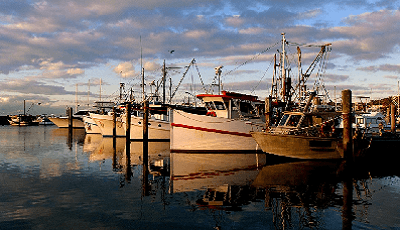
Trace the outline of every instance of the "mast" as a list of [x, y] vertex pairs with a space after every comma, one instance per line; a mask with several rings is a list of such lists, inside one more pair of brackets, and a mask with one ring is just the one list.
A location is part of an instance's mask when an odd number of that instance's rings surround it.
[[218, 86], [217, 84], [218, 88], [218, 94], [221, 94], [221, 75], [223, 66], [221, 65], [222, 66], [215, 67], [215, 72], [218, 78]]
[[144, 68], [142, 68], [142, 75], [141, 73], [142, 77], [142, 91], [143, 97], [142, 95], [143, 102], [144, 102], [146, 98], [145, 97], [145, 90], [144, 75]]
[[99, 99], [101, 102], [102, 90], [102, 80], [100, 77], [100, 86]]
[[90, 107], [90, 78], [88, 81], [88, 110]]
[[166, 73], [167, 75], [166, 69], [165, 60], [164, 58], [163, 67], [163, 76], [162, 80], [163, 88], [163, 98], [162, 103], [165, 104], [165, 100], [166, 94], [165, 96], [166, 86]]
[[78, 83], [76, 83], [76, 90], [75, 97], [76, 109], [76, 113], [78, 110]]
[[282, 77], [281, 82], [282, 80], [282, 92], [283, 102], [286, 102], [286, 78], [285, 61], [285, 55], [286, 57], [285, 48], [285, 44], [286, 42], [285, 37], [285, 33], [282, 33], [282, 46], [281, 63], [281, 71]]

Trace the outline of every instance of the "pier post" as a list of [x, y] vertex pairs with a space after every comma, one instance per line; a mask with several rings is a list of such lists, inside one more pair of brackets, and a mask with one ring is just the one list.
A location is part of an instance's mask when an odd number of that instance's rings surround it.
[[148, 176], [149, 172], [148, 163], [148, 126], [149, 120], [148, 122], [149, 112], [149, 102], [146, 100], [145, 100], [143, 105], [144, 109], [143, 122], [143, 189], [144, 195], [148, 195]]
[[68, 124], [68, 128], [71, 129], [72, 129], [73, 125], [73, 111], [72, 107], [70, 107], [68, 108], [67, 109]]
[[126, 106], [126, 121], [125, 119], [126, 126], [125, 130], [126, 130], [126, 152], [130, 157], [130, 142], [131, 144], [130, 137], [131, 119], [131, 103], [127, 103]]
[[343, 143], [344, 153], [343, 158], [348, 159], [352, 157], [353, 153], [352, 132], [352, 117], [351, 113], [352, 101], [352, 94], [351, 90], [347, 89], [342, 91], [342, 104], [343, 108], [342, 112], [343, 122]]
[[117, 108], [113, 107], [113, 162], [112, 166], [113, 164], [113, 169], [116, 169], [116, 109]]
[[266, 97], [265, 102], [265, 111], [266, 125], [267, 129], [271, 126], [272, 112], [272, 97], [270, 96], [268, 97]]
[[68, 130], [68, 145], [71, 150], [72, 147], [73, 131], [73, 109], [70, 107], [67, 108]]
[[115, 140], [116, 136], [116, 109], [117, 108], [113, 107], [113, 137]]
[[390, 115], [391, 121], [390, 119], [391, 125], [391, 131], [393, 134], [396, 133], [396, 128], [395, 113], [395, 105], [393, 104], [391, 104], [391, 110]]

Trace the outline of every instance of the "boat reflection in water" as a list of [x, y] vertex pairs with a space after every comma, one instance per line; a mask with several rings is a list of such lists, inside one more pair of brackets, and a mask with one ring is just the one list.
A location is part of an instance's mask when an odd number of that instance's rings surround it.
[[[103, 161], [107, 159], [113, 159], [113, 170], [121, 169], [127, 166], [128, 160], [130, 166], [135, 166], [143, 164], [143, 142], [131, 142], [130, 149], [130, 154], [127, 158], [126, 153], [126, 138], [115, 138], [115, 145], [113, 138], [105, 137], [99, 134], [94, 134], [90, 135], [86, 135], [84, 149], [86, 152], [90, 152], [89, 161], [92, 162]], [[169, 142], [149, 142], [149, 146], [148, 161], [153, 165], [158, 165], [160, 160], [162, 160], [167, 157], [169, 157]]]
[[271, 219], [267, 221], [276, 229], [315, 228], [326, 228], [329, 221], [337, 222], [341, 221], [343, 229], [351, 229], [353, 220], [363, 223], [368, 216], [368, 202], [372, 199], [368, 183], [372, 183], [370, 168], [366, 168], [367, 164], [363, 162], [361, 168], [356, 164], [348, 168], [347, 163], [341, 160], [297, 161], [280, 163], [274, 159], [275, 163], [269, 159], [270, 155], [260, 154], [197, 154], [171, 153], [170, 163], [170, 192], [177, 193], [201, 192], [202, 195], [191, 198], [190, 205], [197, 205], [200, 209], [221, 210], [227, 212], [248, 209], [261, 202], [267, 213], [271, 213]]
[[209, 189], [225, 189], [227, 185], [231, 186], [233, 185], [248, 186], [251, 181], [255, 179], [258, 173], [258, 169], [265, 165], [266, 161], [266, 154], [210, 154], [197, 154], [171, 153], [170, 177], [173, 193]]

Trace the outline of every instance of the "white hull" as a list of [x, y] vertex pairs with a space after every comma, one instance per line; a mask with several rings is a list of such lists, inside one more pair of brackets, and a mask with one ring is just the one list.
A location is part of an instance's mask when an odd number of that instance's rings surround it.
[[[147, 121], [149, 121], [148, 130], [148, 137], [149, 141], [169, 141], [170, 139], [170, 122], [151, 118]], [[143, 138], [143, 117], [131, 116], [130, 139], [133, 140], [142, 140]], [[123, 128], [126, 129], [126, 116], [122, 116]]]
[[232, 119], [193, 114], [184, 112], [179, 110], [173, 110], [171, 120], [171, 139], [170, 146], [171, 152], [199, 152], [216, 151], [220, 152], [245, 151], [253, 151], [257, 150], [257, 144], [250, 134], [250, 131], [261, 130], [266, 126], [259, 119], [259, 125], [252, 125], [249, 121]]
[[[69, 117], [51, 117], [48, 119], [60, 128], [68, 128], [69, 123], [68, 118]], [[84, 122], [81, 120], [77, 118], [73, 118], [73, 128], [85, 128]]]
[[[113, 135], [113, 117], [112, 115], [108, 115], [92, 114], [91, 112], [90, 116], [94, 121], [100, 129], [103, 136], [106, 137], [112, 137]], [[123, 125], [120, 117], [116, 117], [116, 136], [119, 137], [124, 137], [125, 135], [125, 131], [123, 127], [122, 128]]]
[[101, 130], [98, 126], [93, 119], [87, 116], [86, 116], [82, 118], [85, 126], [85, 130], [87, 134], [101, 134]]

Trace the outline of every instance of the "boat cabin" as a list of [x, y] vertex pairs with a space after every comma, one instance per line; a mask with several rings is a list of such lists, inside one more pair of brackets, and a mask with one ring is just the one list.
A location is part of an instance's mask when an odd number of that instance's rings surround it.
[[231, 119], [248, 118], [260, 118], [260, 114], [263, 114], [264, 108], [264, 102], [260, 101], [257, 96], [248, 95], [244, 94], [236, 93], [225, 91], [221, 91], [221, 95], [207, 94], [201, 94], [197, 95], [197, 98], [201, 99], [204, 103], [207, 110], [207, 115], [218, 117], [222, 117]]
[[383, 129], [388, 127], [387, 126], [384, 115], [378, 112], [372, 112], [370, 113], [362, 114], [355, 117], [356, 119], [356, 123], [357, 127], [361, 128], [366, 129], [370, 132], [374, 133], [375, 132], [379, 132], [379, 129]]
[[288, 132], [295, 129], [302, 129], [310, 127], [321, 126], [328, 126], [337, 125], [334, 120], [341, 114], [337, 112], [306, 112], [308, 113], [300, 112], [285, 112], [281, 119], [273, 130], [275, 132]]

